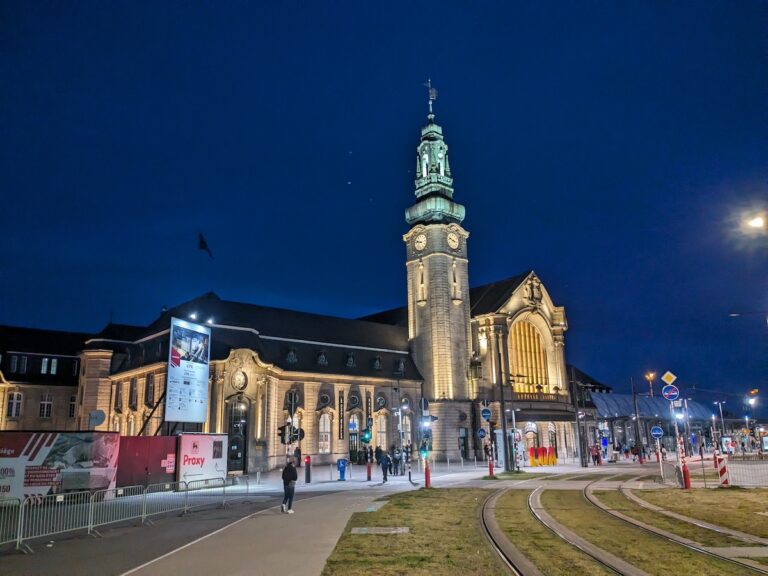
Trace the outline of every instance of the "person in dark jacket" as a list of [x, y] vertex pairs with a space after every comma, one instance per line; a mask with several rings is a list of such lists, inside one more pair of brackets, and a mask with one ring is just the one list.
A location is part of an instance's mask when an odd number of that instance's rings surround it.
[[377, 446], [374, 453], [375, 457], [375, 461], [377, 465], [380, 465], [382, 453], [382, 450], [380, 446]]
[[282, 473], [282, 478], [284, 486], [284, 498], [281, 507], [281, 511], [284, 513], [293, 514], [292, 506], [294, 495], [296, 482], [298, 478], [297, 471], [293, 464], [293, 460], [289, 459]]
[[382, 451], [380, 459], [380, 464], [382, 469], [383, 477], [383, 483], [387, 483], [387, 477], [388, 473], [391, 463], [390, 457], [388, 453]]

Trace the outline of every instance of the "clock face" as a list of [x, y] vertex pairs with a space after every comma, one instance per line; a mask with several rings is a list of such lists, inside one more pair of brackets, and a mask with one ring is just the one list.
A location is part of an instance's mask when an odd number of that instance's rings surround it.
[[237, 371], [232, 377], [232, 384], [235, 389], [239, 391], [244, 390], [247, 386], [247, 378], [246, 374], [242, 371]]
[[426, 235], [422, 234], [420, 234], [415, 238], [414, 243], [414, 248], [419, 251], [424, 250], [427, 244], [427, 240]]
[[459, 239], [458, 235], [452, 232], [448, 234], [447, 238], [447, 242], [450, 248], [456, 250], [459, 246]]

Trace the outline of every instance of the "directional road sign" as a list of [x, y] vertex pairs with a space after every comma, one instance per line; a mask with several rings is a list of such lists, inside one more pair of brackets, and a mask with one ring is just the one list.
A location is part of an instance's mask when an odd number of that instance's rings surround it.
[[482, 428], [480, 428], [479, 430], [478, 428], [477, 434], [480, 439], [484, 439], [486, 436], [486, 430]]
[[663, 437], [664, 433], [663, 429], [659, 426], [653, 426], [651, 429], [651, 436], [658, 439]]
[[670, 384], [662, 387], [662, 394], [664, 398], [670, 401], [676, 400], [679, 396], [679, 389], [675, 386]]
[[486, 407], [481, 410], [481, 416], [485, 421], [489, 421], [492, 413], [490, 409]]

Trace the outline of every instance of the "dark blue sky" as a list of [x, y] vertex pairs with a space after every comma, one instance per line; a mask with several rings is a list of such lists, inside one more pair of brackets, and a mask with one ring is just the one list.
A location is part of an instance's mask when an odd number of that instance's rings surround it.
[[[467, 207], [471, 284], [478, 285], [534, 269], [569, 317], [566, 358], [598, 379], [621, 389], [650, 369], [675, 371], [684, 387], [724, 390], [731, 406], [753, 386], [768, 401], [766, 322], [760, 315], [729, 318], [729, 311], [768, 311], [768, 244], [765, 237], [744, 237], [734, 226], [743, 211], [768, 204], [768, 4], [761, 2], [530, 3], [490, 2], [302, 2], [259, 3], [0, 2], [0, 189], [2, 193], [0, 324], [97, 331], [108, 321], [147, 324], [160, 310], [210, 290], [230, 299], [352, 317], [405, 304], [404, 209], [412, 203], [415, 149], [426, 114], [425, 80], [430, 76], [440, 93], [435, 110], [449, 145], [457, 199]], [[216, 259], [197, 250], [197, 231], [204, 231]]]

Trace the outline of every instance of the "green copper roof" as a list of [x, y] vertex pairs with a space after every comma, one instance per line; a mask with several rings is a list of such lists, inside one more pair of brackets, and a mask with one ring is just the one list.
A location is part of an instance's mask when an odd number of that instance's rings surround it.
[[434, 122], [434, 114], [429, 111], [428, 124], [422, 128], [420, 144], [417, 149], [417, 158], [415, 187], [416, 203], [405, 211], [406, 221], [412, 225], [420, 223], [452, 222], [461, 223], [465, 215], [465, 207], [452, 201], [453, 193], [453, 183], [448, 156], [448, 147], [443, 138], [442, 128]]

